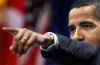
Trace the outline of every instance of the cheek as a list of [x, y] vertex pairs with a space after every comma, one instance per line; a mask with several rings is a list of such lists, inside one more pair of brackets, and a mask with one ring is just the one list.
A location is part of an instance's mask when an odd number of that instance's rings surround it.
[[94, 31], [96, 32], [89, 32], [86, 37], [86, 42], [93, 44], [100, 45], [100, 32], [98, 31]]

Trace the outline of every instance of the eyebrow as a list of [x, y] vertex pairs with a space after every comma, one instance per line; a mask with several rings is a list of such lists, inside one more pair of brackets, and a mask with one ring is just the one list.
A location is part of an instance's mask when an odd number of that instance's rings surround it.
[[94, 23], [89, 21], [84, 21], [79, 23], [81, 24], [79, 25], [88, 25], [86, 24], [92, 25]]
[[[80, 21], [80, 25], [92, 25], [93, 23], [94, 22], [86, 21], [82, 21], [81, 23]], [[74, 25], [73, 24], [69, 24], [68, 27], [71, 28], [69, 27], [74, 27]]]

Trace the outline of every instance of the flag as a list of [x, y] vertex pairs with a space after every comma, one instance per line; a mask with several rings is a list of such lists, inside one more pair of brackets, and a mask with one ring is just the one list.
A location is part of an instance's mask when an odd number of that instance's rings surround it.
[[[24, 23], [24, 0], [0, 0], [0, 12], [2, 11], [3, 12], [2, 15], [0, 14], [0, 23], [2, 20], [2, 25], [5, 26], [18, 27], [22, 27]], [[0, 33], [0, 49], [1, 47], [0, 52], [0, 65], [17, 65], [17, 56], [13, 54], [12, 53], [9, 49], [9, 46], [12, 44], [13, 36], [6, 32], [1, 30]], [[3, 4], [4, 3], [6, 4]]]
[[8, 0], [8, 7], [6, 8], [5, 15], [5, 20], [4, 24], [8, 25], [6, 26], [19, 27], [23, 27], [24, 23], [24, 0]]
[[[10, 36], [5, 32], [1, 30], [4, 20], [5, 15], [4, 17], [6, 6], [7, 8], [7, 2], [9, 1], [5, 0], [0, 0], [0, 65], [13, 65], [14, 64], [12, 59], [14, 59], [16, 58], [12, 58], [15, 56], [12, 57], [11, 55], [8, 47], [10, 43], [10, 40], [12, 40], [11, 36]], [[10, 59], [9, 60], [9, 58], [10, 58]], [[11, 62], [11, 63], [10, 64], [10, 62]]]

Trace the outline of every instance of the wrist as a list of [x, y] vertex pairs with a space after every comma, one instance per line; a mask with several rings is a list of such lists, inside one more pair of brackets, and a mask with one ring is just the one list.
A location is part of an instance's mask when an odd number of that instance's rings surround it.
[[41, 44], [40, 49], [46, 51], [52, 47], [58, 44], [59, 42], [58, 43], [58, 38], [56, 34], [51, 32], [46, 32], [48, 33], [43, 34], [49, 37], [49, 38], [53, 41], [46, 45], [42, 45]]

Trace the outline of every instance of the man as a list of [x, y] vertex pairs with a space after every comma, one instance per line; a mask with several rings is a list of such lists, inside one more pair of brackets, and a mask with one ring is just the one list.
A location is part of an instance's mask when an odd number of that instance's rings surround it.
[[41, 49], [41, 52], [44, 57], [58, 64], [63, 65], [100, 65], [100, 51], [99, 47], [100, 43], [100, 35], [99, 37], [100, 29], [100, 20], [99, 16], [100, 4], [100, 0], [77, 0], [75, 4], [73, 6], [69, 14], [69, 29], [71, 33], [71, 39], [68, 39], [67, 37], [60, 35], [49, 32], [43, 35], [35, 32], [33, 32], [27, 29], [19, 28], [4, 27], [3, 30], [5, 30], [13, 33], [14, 35], [14, 42], [10, 48], [10, 50], [14, 53], [19, 55], [19, 56], [27, 52], [28, 48], [35, 45], [36, 44], [40, 45]]

